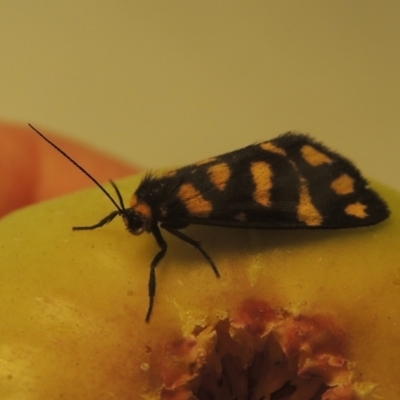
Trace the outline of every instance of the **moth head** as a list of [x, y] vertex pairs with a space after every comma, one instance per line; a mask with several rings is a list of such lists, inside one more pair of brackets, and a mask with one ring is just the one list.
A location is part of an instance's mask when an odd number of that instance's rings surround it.
[[140, 235], [145, 232], [149, 232], [151, 227], [151, 220], [139, 210], [135, 208], [128, 208], [123, 211], [122, 218], [124, 223], [127, 229], [131, 234], [136, 235]]

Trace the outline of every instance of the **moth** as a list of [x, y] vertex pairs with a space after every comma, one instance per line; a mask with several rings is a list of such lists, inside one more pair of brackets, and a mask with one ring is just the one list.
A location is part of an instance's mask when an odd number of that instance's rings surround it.
[[289, 132], [271, 140], [255, 144], [163, 173], [147, 173], [135, 191], [127, 208], [117, 186], [111, 181], [117, 197], [118, 203], [94, 177], [34, 127], [28, 125], [39, 135], [69, 160], [94, 182], [113, 203], [115, 210], [94, 225], [73, 227], [73, 230], [94, 230], [110, 222], [117, 216], [121, 216], [128, 231], [133, 235], [152, 234], [160, 249], [151, 262], [148, 285], [149, 295], [149, 305], [145, 319], [148, 323], [152, 314], [156, 289], [156, 268], [166, 254], [168, 246], [162, 232], [166, 231], [198, 249], [210, 265], [216, 276], [220, 277], [216, 264], [198, 241], [180, 231], [192, 224], [238, 228], [265, 229], [325, 229], [350, 228], [373, 225], [389, 218], [390, 211], [384, 200], [374, 191], [352, 162], [307, 135]]

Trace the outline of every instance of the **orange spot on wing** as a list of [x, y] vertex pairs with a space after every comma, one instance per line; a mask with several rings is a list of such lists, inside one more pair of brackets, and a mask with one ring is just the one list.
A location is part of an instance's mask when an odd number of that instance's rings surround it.
[[360, 202], [356, 202], [356, 203], [349, 204], [345, 209], [345, 213], [352, 216], [362, 219], [367, 217], [368, 213], [364, 210], [368, 207]]
[[211, 181], [217, 188], [218, 189], [222, 191], [225, 189], [226, 185], [229, 180], [231, 175], [231, 171], [227, 163], [221, 163], [209, 167], [208, 169], [208, 173], [210, 177]]
[[268, 208], [271, 205], [270, 192], [273, 185], [272, 181], [273, 175], [272, 169], [268, 163], [260, 161], [251, 163], [251, 172], [253, 180], [255, 184], [255, 189], [253, 193], [253, 199], [258, 203]]
[[285, 150], [277, 146], [270, 142], [265, 142], [260, 144], [260, 147], [264, 150], [278, 154], [282, 155], [283, 156], [287, 156], [287, 154]]
[[204, 199], [199, 191], [191, 184], [184, 184], [180, 187], [178, 195], [180, 199], [186, 207], [190, 214], [193, 216], [204, 218], [207, 218], [212, 211], [213, 207], [210, 201]]
[[339, 195], [344, 195], [355, 192], [354, 191], [354, 179], [350, 177], [350, 176], [346, 174], [343, 174], [340, 176], [331, 183], [331, 188]]
[[322, 224], [323, 219], [321, 215], [313, 204], [308, 188], [306, 181], [301, 177], [300, 197], [299, 206], [298, 204], [297, 212], [299, 221], [305, 222], [309, 226], [318, 226]]
[[313, 166], [318, 166], [324, 164], [329, 164], [333, 162], [333, 160], [325, 154], [321, 152], [313, 147], [309, 145], [304, 145], [301, 149], [302, 156], [304, 160]]

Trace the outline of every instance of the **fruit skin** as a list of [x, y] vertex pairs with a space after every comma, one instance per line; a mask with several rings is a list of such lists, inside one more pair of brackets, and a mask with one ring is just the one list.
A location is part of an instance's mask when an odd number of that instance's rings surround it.
[[[263, 231], [200, 227], [191, 227], [187, 230], [193, 238], [200, 240], [219, 268], [221, 279], [216, 279], [211, 269], [196, 250], [165, 233], [169, 246], [167, 255], [157, 269], [157, 292], [154, 311], [150, 325], [143, 322], [148, 304], [147, 286], [150, 261], [158, 248], [150, 234], [135, 237], [127, 233], [121, 222], [115, 221], [99, 230], [73, 233], [71, 226], [95, 223], [111, 211], [110, 203], [96, 188], [23, 209], [3, 219], [0, 224], [0, 277], [1, 281], [0, 336], [0, 399], [45, 399], [54, 398], [119, 399], [158, 398], [162, 383], [165, 349], [178, 340], [191, 334], [196, 327], [212, 326], [216, 321], [232, 316], [252, 299], [305, 315], [331, 315], [348, 335], [348, 359], [354, 366], [354, 379], [377, 385], [365, 398], [400, 399], [400, 344], [400, 254], [398, 247], [400, 236], [400, 194], [375, 183], [374, 187], [388, 202], [393, 214], [388, 221], [372, 227], [343, 230], [311, 231]], [[120, 181], [119, 186], [127, 199], [139, 182], [138, 176]]]

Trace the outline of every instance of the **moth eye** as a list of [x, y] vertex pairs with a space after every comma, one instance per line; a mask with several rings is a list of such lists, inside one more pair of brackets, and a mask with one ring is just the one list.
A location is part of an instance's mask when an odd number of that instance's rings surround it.
[[132, 233], [136, 235], [139, 235], [143, 233], [144, 231], [144, 229], [142, 225], [141, 227], [131, 230]]
[[[131, 234], [136, 235], [141, 235], [145, 230], [144, 222], [142, 221], [133, 221], [135, 222], [129, 221], [128, 225], [127, 223], [126, 226], [126, 227]], [[140, 222], [140, 226], [139, 224]]]
[[127, 209], [126, 214], [123, 218], [124, 223], [128, 231], [134, 235], [139, 235], [143, 233], [146, 229], [146, 219], [141, 213], [136, 210], [132, 209]]

